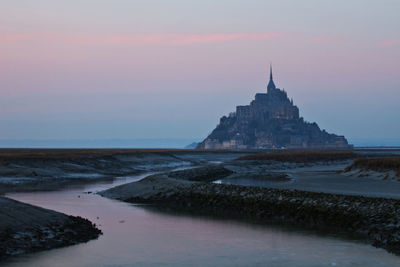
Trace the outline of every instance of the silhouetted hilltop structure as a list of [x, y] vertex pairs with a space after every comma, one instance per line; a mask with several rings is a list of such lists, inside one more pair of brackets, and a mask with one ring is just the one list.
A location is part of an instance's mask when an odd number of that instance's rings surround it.
[[249, 105], [236, 107], [236, 112], [230, 113], [229, 116], [223, 116], [217, 126], [207, 138], [197, 146], [197, 148], [206, 149], [258, 149], [281, 148], [330, 148], [334, 149], [343, 148], [351, 148], [344, 136], [340, 136], [333, 134], [329, 134], [325, 130], [321, 130], [317, 124], [306, 122], [303, 118], [299, 117], [299, 110], [288, 97], [286, 92], [276, 87], [273, 79], [271, 66], [270, 71], [270, 79], [267, 88], [267, 93], [257, 93], [254, 100]]

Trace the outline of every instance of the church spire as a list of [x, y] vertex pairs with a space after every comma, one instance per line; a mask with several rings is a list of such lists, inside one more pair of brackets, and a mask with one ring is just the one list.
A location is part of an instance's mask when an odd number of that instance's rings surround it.
[[270, 64], [270, 79], [267, 87], [268, 91], [273, 90], [271, 89], [276, 89], [276, 87], [273, 80], [272, 68], [272, 64]]
[[270, 64], [270, 80], [273, 80], [272, 69], [272, 64]]

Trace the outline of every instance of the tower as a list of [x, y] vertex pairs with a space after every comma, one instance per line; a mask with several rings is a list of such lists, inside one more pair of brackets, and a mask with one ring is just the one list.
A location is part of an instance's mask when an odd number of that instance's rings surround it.
[[272, 67], [272, 65], [270, 65], [270, 78], [269, 82], [267, 86], [267, 89], [268, 93], [269, 93], [276, 89], [276, 87], [273, 80]]

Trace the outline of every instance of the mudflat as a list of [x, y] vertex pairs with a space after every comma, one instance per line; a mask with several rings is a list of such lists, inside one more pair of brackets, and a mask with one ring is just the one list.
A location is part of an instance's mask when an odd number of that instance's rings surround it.
[[90, 183], [102, 180], [113, 179], [117, 177], [137, 174], [142, 172], [153, 171], [163, 171], [182, 166], [196, 165], [200, 165], [210, 161], [214, 161], [218, 162], [226, 160], [231, 160], [247, 154], [243, 152], [233, 151], [204, 151], [169, 149], [0, 149], [0, 194], [5, 192], [16, 191], [29, 191], [56, 190], [64, 186], [86, 183]]

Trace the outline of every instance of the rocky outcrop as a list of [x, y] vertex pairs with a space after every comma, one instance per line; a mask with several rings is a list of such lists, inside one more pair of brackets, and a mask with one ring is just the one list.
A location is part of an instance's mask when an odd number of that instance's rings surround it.
[[0, 260], [10, 256], [72, 245], [98, 238], [101, 232], [98, 228], [88, 220], [80, 217], [70, 216], [57, 212], [26, 204], [6, 198], [0, 197]]

